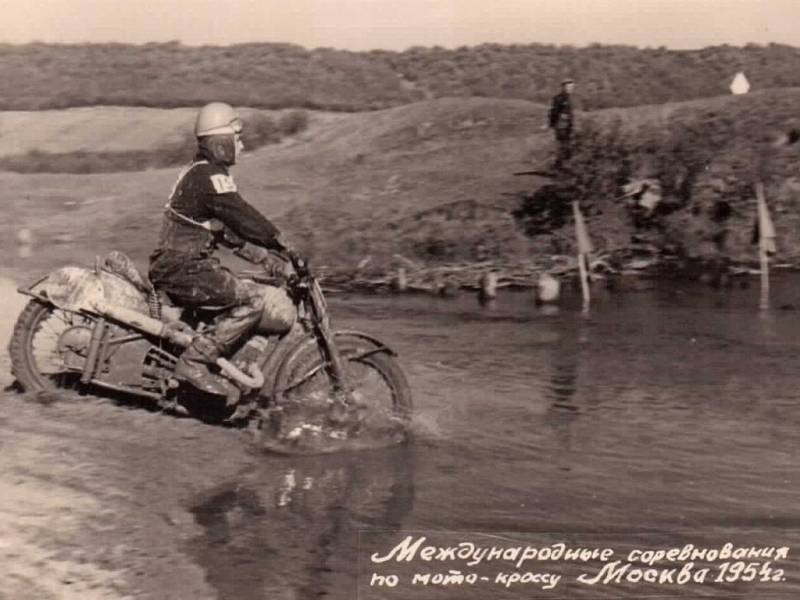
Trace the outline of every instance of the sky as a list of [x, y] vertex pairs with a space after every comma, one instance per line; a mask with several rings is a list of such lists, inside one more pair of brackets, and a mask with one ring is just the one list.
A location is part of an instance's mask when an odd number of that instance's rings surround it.
[[177, 40], [188, 45], [225, 45], [247, 42], [289, 42], [309, 48], [330, 47], [357, 50], [382, 49], [403, 50], [413, 46], [442, 46], [448, 48], [492, 42], [507, 44], [547, 43], [583, 46], [593, 43], [633, 45], [643, 47], [696, 48], [727, 43], [733, 45], [778, 43], [800, 46], [800, 0], [0, 0], [0, 5], [6, 5], [0, 25], [0, 42], [119, 42], [136, 44]]

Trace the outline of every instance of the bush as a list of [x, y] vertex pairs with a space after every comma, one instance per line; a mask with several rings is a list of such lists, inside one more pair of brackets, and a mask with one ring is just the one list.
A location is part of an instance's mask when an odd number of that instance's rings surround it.
[[244, 125], [243, 142], [246, 148], [252, 150], [262, 146], [280, 141], [281, 135], [277, 125], [273, 119], [261, 113], [255, 113], [244, 118]]
[[[545, 236], [571, 247], [572, 228], [560, 230], [572, 222], [568, 202], [578, 200], [590, 222], [591, 234], [606, 245], [599, 249], [629, 248], [632, 236], [659, 250], [687, 257], [751, 259], [754, 251], [749, 244], [756, 213], [754, 185], [763, 181], [779, 237], [779, 251], [785, 260], [800, 255], [800, 236], [797, 232], [800, 210], [796, 201], [798, 187], [795, 108], [800, 95], [797, 91], [716, 100], [712, 103], [678, 106], [669, 116], [650, 123], [624, 129], [618, 124], [588, 123], [576, 133], [575, 151], [566, 171], [555, 182], [522, 197], [513, 214], [520, 226], [530, 237]], [[637, 207], [633, 199], [617, 202], [623, 193], [621, 187], [631, 180], [656, 179], [662, 197], [653, 210]]]
[[496, 43], [452, 50], [441, 48], [413, 48], [403, 52], [351, 52], [322, 48], [309, 50], [293, 45], [264, 43], [216, 47], [188, 47], [177, 44], [149, 44], [142, 46], [118, 44], [57, 44], [0, 45], [0, 70], [5, 84], [0, 110], [33, 110], [102, 104], [171, 107], [201, 104], [211, 97], [236, 105], [276, 109], [297, 107], [344, 111], [362, 111], [401, 105], [426, 97], [463, 97], [482, 96], [548, 102], [564, 75], [569, 74], [577, 80], [577, 95], [585, 109], [642, 105], [728, 94], [728, 84], [736, 71], [744, 70], [755, 89], [800, 86], [800, 49], [784, 46], [711, 47], [701, 50], [677, 51], [594, 44], [585, 48], [560, 47], [538, 44], [505, 46]]
[[278, 128], [283, 135], [290, 136], [306, 130], [308, 126], [309, 120], [308, 113], [303, 110], [293, 110], [281, 116], [278, 122]]

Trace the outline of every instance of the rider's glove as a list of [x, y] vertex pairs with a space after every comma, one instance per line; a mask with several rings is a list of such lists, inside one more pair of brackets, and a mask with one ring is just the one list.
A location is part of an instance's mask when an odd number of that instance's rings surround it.
[[287, 248], [286, 254], [289, 260], [293, 263], [300, 264], [304, 264], [305, 262], [302, 256], [293, 249]]
[[255, 245], [247, 243], [235, 250], [235, 254], [246, 260], [255, 264], [263, 264], [267, 262], [271, 259], [270, 253], [265, 249]]
[[295, 250], [290, 246], [286, 244], [281, 244], [282, 247], [280, 251], [283, 256], [294, 266], [303, 268], [308, 262]]
[[278, 279], [284, 279], [288, 280], [295, 272], [290, 262], [282, 261], [274, 261], [269, 263], [264, 263], [264, 267], [270, 277]]

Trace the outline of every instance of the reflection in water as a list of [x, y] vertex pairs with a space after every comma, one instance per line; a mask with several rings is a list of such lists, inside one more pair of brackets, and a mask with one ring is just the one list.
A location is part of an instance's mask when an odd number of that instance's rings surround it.
[[382, 451], [286, 459], [266, 458], [250, 472], [205, 494], [191, 509], [197, 522], [206, 531], [202, 537], [194, 540], [189, 551], [206, 571], [208, 583], [218, 590], [220, 598], [242, 600], [326, 597], [348, 599], [355, 596], [358, 560], [358, 533], [367, 529], [399, 529], [412, 508], [414, 499], [413, 448], [405, 446]]
[[[791, 311], [771, 311], [765, 318], [757, 313], [757, 290], [730, 290], [724, 306], [718, 306], [720, 294], [705, 287], [668, 283], [640, 293], [597, 298], [589, 319], [581, 318], [579, 297], [565, 298], [557, 314], [543, 314], [528, 294], [501, 295], [490, 311], [476, 305], [473, 296], [447, 302], [412, 296], [352, 298], [333, 307], [338, 327], [377, 330], [392, 343], [410, 377], [416, 404], [414, 421], [433, 425], [415, 429], [415, 447], [321, 458], [265, 459], [233, 484], [222, 485], [199, 500], [194, 511], [205, 531], [191, 549], [224, 599], [354, 597], [359, 531], [368, 528], [428, 532], [445, 530], [491, 535], [545, 531], [557, 536], [589, 531], [659, 531], [669, 533], [671, 545], [689, 542], [697, 532], [715, 541], [742, 539], [738, 528], [757, 526], [767, 531], [770, 544], [789, 544], [786, 531], [796, 527], [800, 488], [796, 459], [800, 435], [800, 405], [797, 401], [799, 320]], [[796, 278], [773, 288], [777, 303], [800, 304], [800, 288]], [[477, 589], [438, 597], [477, 600], [501, 597], [492, 590]], [[600, 596], [593, 590], [558, 597], [620, 597], [616, 586]], [[793, 579], [784, 583], [785, 594], [799, 595], [800, 586]], [[402, 597], [424, 597], [416, 590]]]
[[547, 388], [549, 404], [543, 420], [544, 424], [552, 428], [557, 448], [557, 463], [559, 470], [571, 471], [572, 425], [579, 415], [580, 409], [574, 400], [578, 386], [578, 367], [580, 359], [580, 338], [584, 336], [582, 324], [578, 323], [578, 330], [568, 329], [552, 350], [551, 371]]

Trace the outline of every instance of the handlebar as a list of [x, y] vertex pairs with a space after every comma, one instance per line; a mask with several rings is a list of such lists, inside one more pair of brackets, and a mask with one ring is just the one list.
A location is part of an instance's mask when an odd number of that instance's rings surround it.
[[288, 274], [278, 269], [273, 270], [269, 268], [270, 263], [264, 255], [256, 255], [251, 253], [249, 257], [239, 254], [240, 257], [262, 267], [256, 271], [244, 271], [239, 273], [240, 276], [251, 279], [264, 284], [279, 286], [285, 285], [291, 288], [302, 287], [312, 276], [308, 260], [292, 250], [287, 249], [283, 252], [271, 251], [271, 253], [290, 265], [293, 272]]

